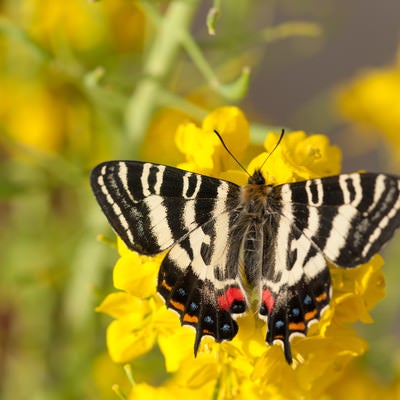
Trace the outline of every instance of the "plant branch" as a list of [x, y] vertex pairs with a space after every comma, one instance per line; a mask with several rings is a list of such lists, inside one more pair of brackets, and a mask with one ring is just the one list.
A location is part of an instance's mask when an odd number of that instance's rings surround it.
[[[165, 15], [158, 20], [157, 34], [150, 49], [143, 68], [143, 77], [138, 83], [135, 90], [128, 101], [125, 117], [126, 121], [127, 135], [131, 145], [129, 146], [130, 156], [134, 155], [131, 151], [137, 152], [155, 109], [159, 105], [158, 98], [159, 89], [163, 87], [165, 81], [175, 62], [179, 52], [182, 40], [182, 35], [189, 30], [194, 15], [199, 4], [199, 0], [176, 0], [171, 2]], [[146, 10], [150, 7], [149, 3], [142, 2], [140, 3]], [[153, 14], [151, 17], [153, 21], [156, 19]]]

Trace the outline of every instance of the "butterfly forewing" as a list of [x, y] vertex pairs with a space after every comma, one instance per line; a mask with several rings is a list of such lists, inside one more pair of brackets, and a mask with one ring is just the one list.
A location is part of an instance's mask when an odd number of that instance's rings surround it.
[[131, 249], [150, 255], [169, 250], [161, 265], [158, 280], [158, 290], [168, 306], [178, 313], [182, 324], [193, 326], [196, 331], [195, 354], [204, 335], [210, 335], [217, 341], [230, 340], [236, 335], [238, 327], [234, 319], [249, 308], [248, 296], [244, 288], [250, 286], [259, 296], [259, 316], [268, 322], [266, 341], [270, 344], [277, 341], [283, 344], [286, 361], [292, 362], [290, 339], [296, 335], [305, 335], [311, 322], [319, 319], [330, 300], [330, 277], [326, 259], [341, 267], [354, 267], [369, 260], [392, 236], [400, 224], [400, 181], [398, 177], [373, 173], [341, 175], [276, 186], [266, 185], [260, 171], [256, 171], [247, 185], [240, 187], [232, 183], [162, 165], [132, 161], [110, 161], [99, 165], [92, 171], [91, 184], [97, 200], [115, 231]]
[[286, 215], [293, 223], [301, 231], [321, 250], [328, 259], [339, 266], [346, 267], [353, 267], [366, 262], [392, 237], [400, 222], [400, 183], [399, 178], [391, 175], [367, 173], [362, 174], [354, 173], [295, 183], [281, 186], [282, 202], [287, 205], [290, 210]]
[[141, 253], [151, 255], [159, 253], [169, 248], [175, 243], [183, 239], [191, 231], [213, 219], [219, 213], [226, 212], [227, 202], [237, 199], [239, 188], [234, 184], [205, 176], [162, 165], [132, 161], [109, 161], [101, 164], [94, 168], [91, 175], [91, 184], [96, 197], [103, 211], [115, 231], [124, 241], [128, 247]]

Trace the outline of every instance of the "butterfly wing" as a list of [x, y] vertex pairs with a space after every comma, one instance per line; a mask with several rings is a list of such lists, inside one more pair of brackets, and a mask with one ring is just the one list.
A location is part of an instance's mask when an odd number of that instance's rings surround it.
[[247, 307], [247, 301], [238, 274], [239, 244], [231, 240], [231, 227], [235, 224], [236, 209], [239, 205], [240, 197], [240, 188], [232, 183], [162, 165], [132, 161], [113, 161], [100, 164], [91, 173], [91, 184], [97, 200], [111, 225], [129, 248], [143, 254], [154, 255], [170, 248], [161, 265], [158, 280], [158, 290], [168, 306], [179, 313], [182, 324], [193, 326], [196, 331], [195, 354], [204, 335], [213, 336], [217, 341], [230, 340], [236, 335], [238, 327], [231, 315], [243, 313]]
[[323, 256], [304, 235], [300, 232], [287, 220], [283, 217], [280, 222], [279, 227], [272, 251], [273, 257], [265, 261], [265, 266], [260, 284], [261, 302], [259, 313], [260, 317], [267, 320], [268, 328], [266, 340], [270, 345], [276, 341], [282, 342], [286, 359], [288, 363], [292, 362], [290, 339], [297, 335], [304, 336], [307, 332], [309, 324], [319, 319], [325, 307], [329, 304], [331, 287], [329, 270], [326, 261]]
[[354, 173], [301, 182], [290, 185], [282, 185], [281, 190], [283, 204], [291, 203], [291, 220], [323, 253], [331, 262], [342, 267], [354, 267], [368, 261], [393, 236], [395, 231], [400, 226], [400, 180], [397, 176], [369, 173], [362, 174]]
[[325, 257], [337, 265], [343, 267], [353, 267], [369, 260], [392, 236], [400, 224], [400, 179], [393, 176], [371, 173], [342, 175], [283, 185], [274, 187], [270, 196], [271, 210], [274, 223], [266, 229], [265, 236], [270, 235], [270, 246], [265, 242], [264, 247], [269, 249], [268, 254], [264, 259], [261, 283], [261, 299], [260, 316], [268, 321], [267, 343], [277, 341], [283, 343], [286, 359], [291, 362], [290, 338], [296, 334], [305, 335], [310, 322], [319, 318], [324, 308], [329, 304], [330, 292], [330, 277]]

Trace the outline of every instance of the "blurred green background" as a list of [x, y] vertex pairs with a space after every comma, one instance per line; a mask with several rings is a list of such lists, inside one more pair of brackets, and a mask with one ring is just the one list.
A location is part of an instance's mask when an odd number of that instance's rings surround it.
[[[106, 351], [105, 332], [108, 319], [93, 310], [112, 289], [112, 268], [118, 254], [114, 248], [95, 239], [102, 233], [113, 241], [114, 237], [95, 202], [88, 185], [88, 172], [99, 161], [118, 158], [141, 159], [176, 164], [183, 159], [175, 148], [173, 136], [177, 125], [188, 120], [199, 121], [208, 111], [220, 105], [239, 104], [253, 124], [253, 139], [257, 142], [260, 126], [279, 126], [326, 134], [344, 150], [344, 170], [370, 169], [399, 173], [399, 144], [400, 110], [395, 101], [378, 93], [366, 83], [360, 91], [352, 80], [363, 70], [375, 69], [379, 77], [392, 74], [387, 87], [399, 93], [399, 70], [396, 59], [400, 27], [400, 3], [396, 0], [381, 3], [371, 0], [345, 2], [306, 0], [212, 2], [194, 1], [73, 0], [45, 2], [37, 0], [0, 0], [0, 384], [0, 397], [7, 399], [102, 399], [115, 398], [110, 386], [123, 380], [123, 372], [109, 361]], [[399, 339], [400, 335], [398, 286], [400, 281], [398, 236], [386, 252], [388, 296], [375, 311], [376, 324], [360, 328], [372, 346], [364, 361], [382, 381], [390, 382], [400, 372]], [[212, 5], [220, 8], [219, 19], [210, 23], [217, 35], [208, 34], [206, 20]], [[364, 102], [366, 92], [379, 104]], [[375, 116], [378, 106], [387, 111]], [[245, 67], [251, 67], [250, 81], [247, 75]], [[184, 37], [175, 34], [186, 31]]]

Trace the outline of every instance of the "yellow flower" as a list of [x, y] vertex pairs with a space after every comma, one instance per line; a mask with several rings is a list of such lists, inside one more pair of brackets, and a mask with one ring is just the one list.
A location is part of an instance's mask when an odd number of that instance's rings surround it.
[[96, 310], [108, 314], [116, 319], [109, 326], [107, 332], [107, 343], [111, 358], [116, 362], [127, 362], [147, 352], [153, 347], [156, 340], [156, 329], [154, 321], [158, 311], [162, 304], [156, 297], [156, 278], [161, 258], [140, 256], [136, 253], [129, 251], [120, 239], [118, 243], [121, 256], [114, 269], [114, 286], [122, 291], [108, 295]]
[[176, 133], [176, 144], [178, 148], [186, 157], [186, 162], [177, 166], [183, 169], [206, 174], [213, 174], [213, 176], [219, 176], [231, 168], [236, 167], [235, 163], [226, 151], [221, 145], [220, 141], [213, 131], [216, 130], [223, 137], [224, 141], [230, 150], [239, 158], [249, 144], [250, 136], [249, 125], [242, 111], [235, 107], [222, 107], [210, 113], [204, 120], [201, 127], [197, 127], [194, 123], [182, 124], [178, 129]]
[[203, 400], [209, 397], [209, 390], [207, 390], [210, 385], [193, 390], [181, 387], [177, 385], [172, 382], [170, 382], [160, 387], [154, 387], [145, 383], [141, 383], [134, 386], [127, 400], [168, 400], [185, 399], [189, 398], [192, 400]]
[[106, 351], [96, 357], [93, 361], [93, 365], [91, 373], [92, 379], [97, 390], [95, 397], [102, 400], [116, 400], [115, 394], [110, 389], [113, 385], [117, 385], [122, 391], [126, 392], [129, 388], [129, 382], [124, 371], [121, 366], [112, 361]]
[[373, 321], [369, 313], [379, 300], [385, 296], [385, 283], [384, 276], [381, 270], [383, 263], [383, 259], [377, 254], [370, 262], [357, 268], [349, 269], [345, 270], [340, 268], [331, 268], [331, 274], [336, 291], [336, 295], [332, 300], [335, 306], [340, 304], [341, 306], [335, 313], [335, 322], [339, 323], [348, 322], [353, 322], [358, 319], [365, 323], [370, 323]]
[[[152, 258], [136, 255], [120, 245], [121, 256], [115, 268], [114, 283], [122, 292], [111, 294], [98, 309], [116, 318], [110, 325], [107, 342], [112, 359], [125, 362], [147, 352], [157, 343], [164, 358], [165, 368], [170, 375], [161, 387], [153, 387], [146, 383], [134, 385], [129, 398], [163, 398], [185, 396], [208, 398], [263, 399], [319, 398], [327, 393], [328, 388], [340, 381], [349, 362], [366, 351], [367, 343], [345, 324], [358, 320], [370, 322], [369, 311], [384, 294], [384, 281], [380, 269], [383, 261], [378, 255], [365, 265], [350, 271], [332, 267], [333, 294], [330, 308], [323, 315], [320, 322], [311, 326], [306, 338], [296, 338], [292, 341], [293, 365], [287, 365], [280, 346], [265, 344], [266, 324], [250, 312], [238, 320], [239, 332], [232, 341], [218, 344], [211, 338], [203, 337], [196, 360], [193, 355], [194, 331], [180, 326], [178, 316], [166, 309], [155, 293], [157, 271], [163, 256]], [[189, 123], [178, 128], [176, 138], [178, 147], [186, 156], [186, 167], [199, 172], [204, 172], [241, 182], [247, 174], [232, 169], [231, 161], [212, 130], [217, 128], [233, 151], [245, 151], [249, 141], [248, 123], [240, 110], [233, 107], [224, 107], [213, 112], [206, 118], [201, 128]], [[250, 173], [263, 164], [263, 172], [271, 183], [283, 183], [335, 174], [340, 171], [341, 152], [338, 148], [329, 144], [329, 140], [323, 135], [307, 135], [303, 132], [294, 132], [285, 136], [280, 146], [265, 160], [278, 141], [279, 135], [271, 132], [264, 143], [267, 151], [252, 159], [248, 168]]]
[[359, 74], [354, 80], [347, 85], [341, 88], [337, 96], [337, 101], [339, 109], [343, 116], [355, 124], [360, 131], [378, 131], [385, 136], [389, 143], [388, 147], [397, 161], [400, 161], [400, 105], [398, 100], [398, 96], [400, 89], [400, 63], [396, 66], [378, 69], [372, 69]]
[[305, 132], [297, 131], [286, 135], [281, 143], [275, 150], [265, 164], [264, 162], [277, 143], [279, 137], [276, 133], [270, 132], [266, 138], [264, 145], [267, 151], [254, 158], [249, 165], [249, 172], [252, 173], [264, 163], [262, 171], [268, 182], [275, 184], [291, 182], [338, 174], [340, 172], [341, 160], [341, 152], [337, 146], [331, 146], [327, 137], [323, 135], [312, 135], [307, 137]]

